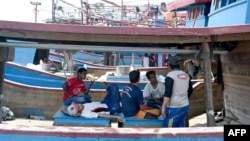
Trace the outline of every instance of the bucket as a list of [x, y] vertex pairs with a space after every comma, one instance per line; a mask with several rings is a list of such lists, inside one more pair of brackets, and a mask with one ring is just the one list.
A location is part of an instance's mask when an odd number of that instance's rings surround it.
[[44, 64], [46, 63], [42, 64], [42, 70], [49, 71], [50, 71], [50, 64]]
[[119, 75], [128, 75], [130, 71], [130, 66], [117, 66], [116, 69], [116, 73]]

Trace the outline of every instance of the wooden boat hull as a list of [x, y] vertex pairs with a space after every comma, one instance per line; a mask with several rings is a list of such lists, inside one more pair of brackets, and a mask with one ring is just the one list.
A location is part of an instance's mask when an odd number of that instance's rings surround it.
[[[3, 89], [4, 93], [3, 105], [5, 105], [12, 109], [16, 117], [26, 117], [30, 114], [43, 116], [47, 119], [52, 119], [52, 118], [55, 113], [63, 104], [62, 100], [63, 90], [60, 88], [44, 88], [34, 87], [17, 83], [12, 81], [4, 80], [4, 85]], [[99, 101], [103, 99], [105, 95], [105, 90], [93, 90], [90, 92], [94, 101]]]
[[[62, 96], [63, 92], [61, 88], [55, 89], [57, 88], [42, 88], [34, 87], [17, 83], [12, 81], [4, 80], [4, 88], [3, 86], [4, 94], [3, 104], [11, 108], [17, 117], [26, 117], [30, 114], [37, 114], [43, 116], [47, 119], [52, 119], [55, 113], [63, 104], [62, 100]], [[205, 106], [204, 89], [204, 85], [205, 84], [201, 83], [195, 87], [194, 92], [190, 100], [190, 105], [189, 118], [199, 115], [205, 112], [206, 107]], [[218, 85], [214, 83], [213, 86], [213, 90], [214, 106], [215, 110], [221, 110], [223, 107], [223, 98], [222, 93]], [[93, 101], [101, 101], [104, 97], [106, 93], [106, 89], [92, 89], [90, 93]]]
[[[190, 103], [189, 118], [191, 118], [200, 115], [202, 113], [206, 113], [206, 108], [205, 91], [205, 87], [204, 83], [198, 82], [197, 83], [194, 87], [194, 89], [193, 93], [190, 98]], [[213, 95], [213, 101], [214, 111], [220, 111], [224, 108], [223, 99], [223, 92], [220, 88], [220, 86], [216, 83], [212, 83]]]

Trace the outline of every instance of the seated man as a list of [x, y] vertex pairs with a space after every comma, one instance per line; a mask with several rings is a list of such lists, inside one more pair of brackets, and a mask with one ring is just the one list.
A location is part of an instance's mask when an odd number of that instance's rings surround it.
[[162, 104], [163, 100], [163, 98], [165, 91], [165, 85], [157, 80], [155, 71], [148, 71], [146, 74], [146, 76], [149, 81], [144, 88], [143, 95], [146, 105], [150, 107], [161, 109]]
[[124, 87], [122, 95], [122, 111], [125, 117], [142, 118], [140, 119], [149, 118], [157, 118], [160, 114], [160, 110], [158, 109], [154, 109], [151, 107], [145, 105], [144, 102], [143, 98], [143, 94], [141, 90], [138, 86], [140, 79], [140, 73], [138, 70], [134, 70], [129, 73], [130, 84]]
[[63, 98], [64, 105], [68, 106], [69, 105], [73, 102], [77, 103], [82, 104], [89, 102], [91, 102], [91, 95], [89, 94], [91, 87], [94, 83], [95, 82], [91, 80], [91, 81], [88, 88], [85, 86], [85, 84], [84, 80], [86, 79], [87, 71], [85, 68], [79, 68], [77, 74], [77, 76], [73, 77], [70, 78], [65, 81], [62, 85], [63, 91], [64, 91]]
[[106, 84], [108, 83], [104, 82], [104, 85], [107, 86], [106, 91], [107, 89], [107, 94], [102, 102], [94, 102], [82, 104], [78, 104], [74, 102], [70, 103], [72, 104], [66, 108], [62, 108], [61, 111], [66, 114], [72, 116], [81, 116], [87, 118], [95, 118], [99, 117], [108, 118], [114, 118], [118, 120], [119, 122], [123, 122], [123, 120], [121, 117], [117, 116], [115, 116], [115, 114], [121, 112], [121, 104], [120, 106], [121, 101], [121, 97], [120, 95], [118, 86], [116, 84], [112, 84], [108, 85]]

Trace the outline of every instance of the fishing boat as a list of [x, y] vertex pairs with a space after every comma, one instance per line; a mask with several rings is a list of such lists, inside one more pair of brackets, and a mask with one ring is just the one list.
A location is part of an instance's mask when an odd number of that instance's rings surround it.
[[[233, 47], [233, 49], [224, 54], [223, 53], [219, 54], [219, 57], [223, 66], [222, 75], [216, 74], [223, 77], [223, 83], [219, 83], [224, 87], [223, 94], [225, 98], [223, 101], [225, 103], [226, 115], [230, 118], [242, 124], [249, 124], [249, 119], [245, 118], [249, 112], [245, 112], [249, 104], [248, 98], [249, 80], [247, 75], [249, 70], [247, 63], [249, 52], [246, 47], [249, 41], [249, 26], [242, 23], [242, 25], [235, 24], [235, 26], [222, 26], [212, 27], [211, 23], [215, 21], [209, 18], [216, 15], [214, 12], [220, 12], [226, 9], [241, 7], [241, 11], [247, 11], [248, 1], [233, 1], [229, 3], [221, 3], [224, 1], [211, 1], [214, 3], [219, 3], [216, 5], [223, 5], [220, 10], [217, 6], [211, 6], [208, 23], [207, 24], [208, 28], [195, 28], [197, 24], [191, 28], [184, 28], [180, 29], [170, 28], [148, 28], [143, 27], [139, 28], [129, 27], [98, 27], [84, 26], [84, 30], [82, 30], [82, 25], [70, 25], [36, 24], [16, 22], [1, 21], [0, 28], [3, 33], [1, 36], [8, 38], [16, 38], [24, 40], [34, 40], [43, 44], [33, 45], [33, 47], [41, 48], [68, 49], [78, 49], [87, 50], [92, 49], [102, 51], [108, 51], [112, 50], [123, 51], [128, 51], [129, 49], [124, 46], [120, 49], [110, 45], [120, 43], [127, 43], [127, 45], [136, 44], [154, 44], [161, 45], [161, 47], [151, 48], [147, 51], [154, 52], [159, 52], [181, 54], [189, 53], [198, 55], [203, 53], [198, 50], [207, 47], [208, 43], [227, 43], [222, 45]], [[197, 50], [182, 50], [182, 48], [191, 44], [198, 45]], [[206, 99], [209, 104], [206, 106], [206, 110], [210, 109], [214, 110], [214, 109], [211, 103], [211, 97], [207, 96]], [[208, 88], [210, 87], [210, 83], [209, 79], [205, 79], [206, 93], [211, 93]], [[204, 71], [210, 73], [211, 69], [207, 68], [211, 62], [205, 59], [206, 63]], [[98, 45], [108, 43], [109, 46], [103, 46], [103, 49], [96, 47], [95, 43]], [[141, 48], [134, 48], [139, 52], [144, 52], [147, 47]], [[178, 44], [175, 51], [167, 49], [177, 44]], [[7, 43], [2, 45], [12, 47], [18, 45]], [[55, 43], [54, 45], [48, 44], [44, 44], [44, 40]], [[13, 34], [13, 30], [25, 33], [23, 34]], [[246, 69], [238, 69], [240, 65]], [[248, 12], [243, 13], [246, 18], [247, 16]], [[37, 34], [37, 36], [31, 35], [31, 32]], [[236, 44], [231, 44], [232, 41], [237, 41]], [[215, 53], [219, 50], [215, 50], [211, 53]], [[80, 42], [86, 46], [79, 45]], [[248, 19], [244, 21], [248, 24]], [[240, 80], [238, 81], [234, 81], [232, 84], [232, 80]], [[60, 44], [55, 44], [59, 41], [60, 41]], [[20, 46], [25, 47], [21, 43]], [[238, 88], [242, 89], [239, 92]], [[213, 11], [212, 8], [217, 9]], [[242, 58], [240, 59], [233, 59], [235, 58]], [[207, 114], [211, 113], [210, 110]], [[91, 44], [86, 44], [91, 42]], [[163, 46], [167, 48], [162, 48]]]
[[[81, 60], [85, 62], [90, 62], [88, 63], [96, 64], [100, 66], [113, 66], [124, 65], [128, 65], [132, 64], [137, 66], [141, 66], [142, 62], [142, 55], [138, 54], [138, 53], [133, 56], [128, 54], [129, 53], [124, 53], [125, 55], [122, 53], [119, 54], [123, 56], [118, 58], [120, 59], [119, 60], [117, 64], [114, 63], [114, 61], [116, 54], [114, 54], [110, 53], [110, 59], [112, 59], [112, 63], [111, 61], [109, 65], [104, 65], [104, 53], [97, 53], [88, 51], [80, 50], [79, 51], [75, 51], [72, 55], [72, 57], [76, 60]], [[54, 56], [49, 58], [57, 59], [57, 60], [62, 57], [64, 58], [64, 54], [55, 52], [54, 50], [50, 50], [50, 55]], [[58, 56], [60, 58], [55, 58], [55, 56]], [[126, 54], [128, 56], [125, 56]], [[90, 67], [92, 66], [91, 64]]]
[[[46, 44], [27, 44], [17, 43], [19, 44], [15, 43], [6, 43], [6, 45], [10, 46], [10, 45], [22, 47], [33, 47], [31, 46], [41, 48], [41, 45], [44, 46], [46, 46], [44, 45]], [[179, 50], [171, 50], [158, 48], [154, 48], [153, 51], [155, 51], [159, 52], [164, 51], [162, 52], [168, 51], [177, 53]], [[187, 50], [180, 50], [180, 52], [185, 53], [186, 51], [189, 55], [190, 52], [197, 53], [197, 51]], [[161, 29], [156, 28], [154, 29], [153, 30], [153, 31], [159, 33], [160, 30], [164, 30], [168, 31], [169, 29], [160, 28]], [[46, 45], [48, 47], [53, 48], [57, 48], [55, 44], [49, 44], [51, 45]], [[51, 26], [55, 26], [53, 25], [42, 24], [43, 28], [44, 26], [46, 27], [47, 25], [47, 29]], [[21, 27], [24, 27], [29, 26], [26, 24], [30, 24], [31, 23], [26, 23]], [[72, 27], [71, 26], [73, 25], [63, 25], [62, 29], [63, 28], [65, 28], [64, 26]], [[2, 25], [1, 23], [2, 26], [5, 25], [5, 22], [1, 21]], [[170, 36], [172, 35], [166, 34], [168, 37], [168, 39], [172, 37]], [[60, 49], [61, 49], [65, 47], [63, 45], [60, 45]], [[155, 36], [152, 36], [152, 39], [157, 40], [159, 39], [157, 38], [154, 39]], [[12, 22], [7, 22], [9, 26]], [[35, 28], [37, 26], [39, 26], [39, 24], [35, 24]], [[174, 42], [171, 40], [166, 40], [169, 42]], [[70, 47], [70, 46], [68, 46], [64, 48], [71, 48]], [[60, 25], [56, 25], [56, 27], [60, 27]], [[85, 50], [90, 48], [88, 47], [89, 48], [84, 48]], [[22, 25], [22, 23], [17, 24], [20, 25]], [[193, 39], [193, 35], [189, 35], [192, 37]], [[147, 40], [144, 40], [144, 42], [147, 42]], [[1, 43], [1, 45], [4, 45], [4, 43]], [[200, 30], [205, 30], [203, 29], [197, 29]], [[172, 29], [170, 29], [170, 30], [174, 30]], [[77, 34], [78, 36], [80, 35], [78, 34]], [[73, 39], [76, 40], [76, 38]], [[144, 47], [143, 50], [145, 50]], [[92, 27], [87, 27], [90, 28]], [[40, 31], [35, 31], [38, 32]], [[85, 38], [80, 38], [83, 39]], [[139, 47], [138, 50], [140, 49]], [[14, 21], [13, 23], [15, 23]], [[188, 30], [190, 30], [189, 28]], [[110, 35], [112, 35], [111, 33]], [[105, 36], [107, 36], [106, 34]], [[189, 37], [188, 35], [187, 37]]]
[[[162, 138], [180, 140], [186, 139], [203, 140], [223, 140], [223, 127], [211, 127], [215, 125], [213, 120], [216, 102], [224, 103], [225, 115], [228, 119], [227, 124], [249, 124], [249, 93], [250, 89], [249, 66], [249, 59], [250, 29], [249, 25], [222, 26], [205, 28], [195, 28], [196, 26], [184, 29], [146, 28], [137, 28], [121, 27], [123, 28], [94, 27], [84, 26], [84, 31], [82, 26], [65, 25], [39, 24], [4, 21], [0, 21], [0, 29], [1, 37], [6, 38], [16, 38], [24, 40], [35, 40], [43, 44], [32, 48], [46, 48], [69, 49], [75, 48], [80, 49], [87, 50], [91, 48], [99, 50], [99, 48], [91, 46], [86, 47], [82, 46], [77, 46], [77, 43], [96, 42], [108, 43], [110, 44], [119, 42], [126, 43], [148, 43], [163, 44], [167, 47], [178, 44], [178, 48], [174, 51], [167, 48], [163, 51], [159, 50], [157, 51], [151, 48], [143, 48], [143, 51], [148, 50], [158, 52], [184, 54], [188, 52], [198, 56], [201, 54], [203, 62], [205, 77], [203, 87], [200, 83], [195, 92], [200, 93], [196, 98], [194, 93], [190, 100], [190, 111], [202, 111], [207, 113], [208, 123], [209, 127], [201, 128], [191, 128], [170, 129], [140, 128], [141, 129], [127, 128], [125, 133], [123, 129], [87, 127], [89, 128], [73, 127], [78, 131], [72, 131], [72, 127], [55, 127], [51, 128], [24, 126], [11, 126], [1, 125], [0, 136], [1, 140], [14, 140], [17, 138], [22, 138], [26, 140], [45, 140], [37, 137], [44, 137], [48, 139], [59, 139], [64, 140], [73, 139], [97, 139], [101, 140], [112, 139], [134, 140], [139, 138], [142, 139], [154, 140], [159, 139], [159, 134]], [[4, 93], [0, 91], [0, 94], [5, 94], [1, 100], [2, 104], [10, 104], [10, 108], [15, 110], [18, 116], [22, 117], [26, 114], [32, 113], [36, 114], [43, 113], [49, 119], [62, 103], [60, 99], [62, 91], [43, 90], [39, 91], [33, 87], [26, 89], [25, 85], [21, 85], [4, 80], [3, 85]], [[209, 68], [210, 64], [211, 55], [217, 51], [209, 51], [209, 43], [224, 42], [230, 42], [237, 41], [237, 44], [226, 44], [234, 48], [226, 53], [220, 53], [219, 56], [221, 63], [222, 70], [217, 72], [217, 77], [221, 80], [219, 84], [211, 83], [210, 78], [211, 69]], [[249, 11], [244, 8], [250, 4], [245, 0], [239, 1], [231, 1], [235, 7], [244, 4], [239, 11]], [[199, 44], [198, 50], [183, 50], [183, 46], [187, 46], [191, 44]], [[222, 90], [222, 100], [214, 100], [219, 93], [211, 94], [216, 90]], [[0, 44], [9, 48], [18, 46], [16, 44], [11, 44], [3, 41]], [[192, 98], [202, 100], [204, 101], [197, 101], [192, 106]], [[218, 11], [218, 15], [222, 10], [232, 7], [228, 5]], [[3, 62], [6, 60], [1, 60], [0, 64], [2, 71], [4, 68]], [[46, 44], [43, 43], [53, 42], [56, 45]], [[217, 6], [224, 2], [219, 0]], [[27, 45], [19, 44], [19, 46], [25, 47]], [[108, 47], [116, 51], [117, 48]], [[139, 130], [144, 132], [138, 135]], [[127, 51], [125, 47], [121, 51]], [[214, 20], [223, 19], [220, 17]], [[105, 50], [109, 50], [106, 45]], [[99, 94], [95, 97], [103, 96]], [[72, 46], [69, 46], [69, 40]], [[104, 132], [109, 134], [103, 134]]]
[[[8, 80], [26, 85], [29, 85], [34, 87], [38, 87], [55, 88], [60, 89], [63, 82], [69, 78], [66, 76], [73, 76], [77, 74], [66, 75], [65, 77], [64, 73], [66, 72], [61, 72], [61, 74], [48, 72], [47, 70], [42, 70], [31, 68], [18, 64], [11, 62], [6, 62], [5, 66], [4, 77], [7, 81]], [[88, 85], [91, 80], [95, 79], [95, 83], [91, 86], [93, 90], [105, 91], [105, 87], [102, 82], [116, 83], [122, 91], [123, 87], [129, 83], [128, 75], [128, 71], [125, 75], [118, 72], [112, 71], [108, 72], [113, 75], [104, 75], [100, 78], [94, 78], [96, 76], [91, 76], [87, 75], [88, 80], [85, 81], [86, 85]], [[144, 72], [141, 76], [141, 83], [139, 86], [142, 90], [148, 81], [147, 80]], [[164, 78], [162, 75], [161, 79], [163, 80]], [[125, 68], [128, 70], [128, 67]], [[71, 72], [67, 72], [65, 73], [69, 73]]]
[[[215, 50], [225, 49], [230, 52], [225, 56], [219, 56], [220, 73], [219, 78], [219, 82], [224, 90], [223, 93], [224, 99], [225, 115], [225, 119], [229, 119], [229, 123], [233, 121], [240, 124], [250, 124], [249, 116], [250, 110], [246, 107], [249, 107], [249, 98], [249, 77], [247, 71], [249, 71], [249, 66], [248, 62], [249, 50], [247, 46], [249, 41], [240, 42], [240, 41], [233, 39], [231, 41], [223, 42], [219, 42], [217, 37], [215, 34], [212, 43]], [[250, 23], [249, 12], [248, 12], [250, 8], [248, 0], [240, 0], [238, 1], [232, 0], [175, 0], [167, 6], [169, 11], [187, 11], [186, 27], [198, 27], [202, 28], [207, 27], [224, 27], [226, 28], [232, 26], [247, 25]], [[230, 30], [240, 31], [236, 28], [235, 28]], [[241, 30], [246, 30], [245, 28]], [[232, 36], [233, 38], [236, 36]]]
[[[248, 11], [249, 7], [248, 2], [247, 0], [236, 1], [230, 0], [229, 1], [223, 0], [222, 1], [216, 0], [175, 0], [167, 6], [167, 8], [169, 12], [174, 11], [178, 13], [179, 12], [184, 12], [188, 13], [185, 20], [186, 24], [186, 27], [210, 27], [227, 26], [249, 24], [249, 15]], [[233, 11], [238, 11], [238, 13], [237, 13]], [[237, 16], [240, 14], [242, 16]]]
[[[99, 63], [95, 63], [87, 61], [74, 58], [73, 61], [74, 61], [74, 65], [78, 67], [83, 67], [87, 68], [89, 73], [93, 74], [98, 77], [105, 74], [108, 71], [116, 71], [117, 67], [121, 66], [123, 67], [127, 66], [128, 67], [133, 67], [133, 69], [137, 69], [141, 71], [146, 71], [153, 70], [157, 73], [155, 74], [164, 75], [164, 77], [167, 71], [167, 67], [166, 66], [158, 67], [143, 67], [131, 64], [129, 65], [122, 65], [114, 66], [104, 65]], [[64, 62], [64, 55], [52, 52], [50, 52], [49, 55], [49, 59], [52, 61], [58, 63], [56, 64], [61, 64], [61, 62]]]
[[173, 12], [173, 11], [177, 13], [185, 12], [187, 13], [185, 19], [185, 27], [190, 27], [188, 28], [197, 27], [207, 27], [209, 21], [208, 19], [208, 15], [210, 12], [211, 0], [176, 0], [171, 3], [167, 5], [167, 8], [168, 12]]
[[[8, 107], [12, 109], [16, 117], [24, 117], [28, 118], [29, 115], [33, 115], [42, 116], [48, 119], [52, 119], [55, 112], [63, 105], [62, 100], [62, 95], [63, 91], [61, 85], [65, 80], [67, 78], [58, 76], [45, 72], [40, 72], [36, 70], [31, 70], [23, 66], [17, 65], [14, 63], [7, 62], [5, 69], [6, 72], [4, 76], [4, 95], [5, 99], [3, 102], [4, 105], [8, 105]], [[192, 110], [190, 111], [189, 118], [196, 116], [204, 112], [205, 100], [203, 96], [204, 92], [204, 82], [200, 81], [194, 83], [194, 92], [192, 97], [190, 100]], [[95, 82], [91, 89], [90, 93], [92, 96], [92, 100], [97, 101], [101, 101], [105, 97], [106, 91], [102, 80]], [[219, 88], [219, 84], [213, 83], [213, 91], [215, 107], [215, 110], [218, 111], [223, 107], [222, 98], [222, 92]], [[110, 80], [107, 80], [108, 83], [116, 83], [120, 88], [121, 93], [125, 84], [128, 84], [128, 77], [124, 76], [122, 77], [106, 77]], [[142, 83], [138, 86], [143, 90], [146, 83]]]
[[[29, 115], [33, 115], [42, 116], [48, 119], [52, 120], [55, 112], [63, 105], [62, 101], [62, 97], [63, 91], [61, 85], [67, 78], [66, 76], [62, 76], [43, 70], [31, 68], [12, 62], [6, 62], [4, 72], [4, 97], [6, 98], [3, 102], [4, 105], [8, 105], [8, 107], [12, 109], [16, 117], [23, 117], [28, 118]], [[114, 77], [110, 78], [108, 77], [106, 78], [102, 77], [102, 79], [98, 80], [92, 85], [90, 93], [94, 101], [101, 101], [104, 97], [106, 93], [106, 88], [103, 82], [105, 81], [109, 83], [113, 83], [117, 84], [121, 91], [129, 82], [128, 77], [124, 76], [120, 76]], [[139, 86], [142, 90], [147, 82], [145, 78], [141, 78], [142, 82]], [[91, 80], [85, 80], [87, 86]]]

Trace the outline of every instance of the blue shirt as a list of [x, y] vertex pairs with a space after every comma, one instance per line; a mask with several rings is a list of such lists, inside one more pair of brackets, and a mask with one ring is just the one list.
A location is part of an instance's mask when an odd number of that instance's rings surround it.
[[132, 117], [136, 115], [139, 112], [140, 108], [139, 106], [143, 104], [144, 104], [143, 95], [143, 94], [140, 88], [135, 85], [131, 84], [128, 85], [124, 87], [126, 88], [123, 89], [122, 98], [122, 111], [125, 117]]

